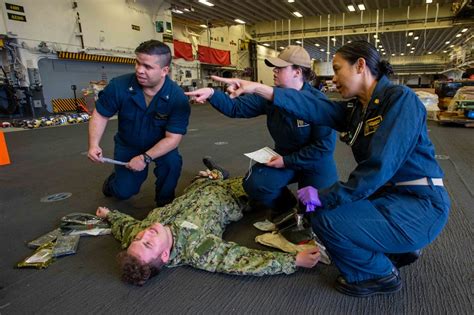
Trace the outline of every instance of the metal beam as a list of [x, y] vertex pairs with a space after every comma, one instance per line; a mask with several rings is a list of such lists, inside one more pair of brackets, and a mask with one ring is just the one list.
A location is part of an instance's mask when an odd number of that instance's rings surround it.
[[[414, 31], [428, 29], [438, 29], [451, 28], [458, 25], [451, 20], [439, 21], [437, 22], [427, 22], [425, 27], [424, 21], [416, 22], [412, 22], [407, 25], [406, 23], [390, 24], [385, 24], [384, 27], [379, 29], [379, 33], [394, 32], [404, 32], [408, 29]], [[347, 26], [344, 30], [339, 29], [327, 32], [327, 22], [326, 24], [326, 30], [319, 31], [319, 29], [305, 30], [304, 34], [306, 38], [318, 38], [330, 36], [355, 35], [375, 33], [375, 24], [369, 25], [367, 27], [361, 26]], [[287, 33], [283, 36], [279, 35], [268, 35], [260, 36], [257, 33], [255, 39], [260, 42], [272, 42], [276, 40], [283, 40], [283, 37], [287, 37]], [[292, 38], [297, 37], [301, 38], [303, 33], [299, 30], [291, 31]], [[474, 21], [473, 21], [467, 24], [474, 24]], [[462, 24], [466, 26], [466, 23]]]

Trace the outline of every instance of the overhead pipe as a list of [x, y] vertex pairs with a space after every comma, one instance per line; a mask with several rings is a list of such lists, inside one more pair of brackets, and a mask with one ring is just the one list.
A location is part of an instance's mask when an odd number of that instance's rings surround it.
[[276, 41], [277, 35], [277, 22], [275, 19], [274, 24], [274, 37], [275, 35], [274, 48], [276, 52], [277, 50], [277, 39]]
[[305, 27], [304, 22], [304, 16], [302, 19], [302, 47], [304, 47], [304, 28], [305, 30], [304, 25]]
[[330, 18], [330, 14], [328, 14], [327, 31], [327, 52], [326, 50], [327, 58], [327, 63], [329, 63], [330, 49]]
[[342, 47], [344, 44], [344, 34], [345, 18], [345, 13], [342, 13]]
[[292, 20], [288, 19], [288, 45], [292, 44], [291, 43], [291, 21]]
[[379, 39], [378, 35], [379, 31], [379, 11], [377, 8], [376, 13], [376, 21], [375, 38], [375, 46], [378, 47], [377, 44], [377, 40]]
[[425, 14], [424, 29], [424, 33], [423, 50], [427, 49], [426, 48], [426, 37], [427, 27], [427, 23], [428, 11], [429, 5], [427, 2], [426, 7]]

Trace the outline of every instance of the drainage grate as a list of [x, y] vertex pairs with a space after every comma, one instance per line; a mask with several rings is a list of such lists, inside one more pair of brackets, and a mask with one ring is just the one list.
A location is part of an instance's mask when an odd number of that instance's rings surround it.
[[59, 193], [43, 197], [40, 201], [43, 202], [51, 202], [60, 201], [68, 198], [73, 195], [71, 194], [73, 193], [66, 192], [63, 192]]

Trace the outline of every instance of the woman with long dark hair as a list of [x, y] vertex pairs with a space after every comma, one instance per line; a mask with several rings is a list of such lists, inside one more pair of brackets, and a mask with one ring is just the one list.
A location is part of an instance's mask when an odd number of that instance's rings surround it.
[[414, 92], [405, 86], [393, 85], [387, 77], [393, 72], [389, 63], [381, 59], [375, 47], [366, 41], [356, 41], [343, 46], [337, 51], [333, 60], [334, 75], [333, 80], [342, 96], [349, 101], [334, 102], [303, 91], [270, 87], [247, 81], [215, 78], [228, 84], [231, 98], [246, 93], [254, 93], [272, 101], [274, 105], [308, 122], [333, 128], [341, 133], [341, 140], [351, 146], [357, 165], [346, 182], [338, 182], [328, 188], [319, 191], [313, 187], [306, 187], [298, 191], [299, 199], [306, 204], [318, 208], [312, 218], [312, 228], [326, 246], [341, 274], [337, 279], [335, 287], [339, 291], [349, 295], [362, 297], [382, 293], [398, 292], [402, 285], [398, 268], [416, 260], [421, 249], [430, 243], [438, 236], [448, 219], [450, 204], [449, 196], [443, 185], [443, 172], [436, 161], [434, 148], [428, 136], [426, 122], [426, 110]]

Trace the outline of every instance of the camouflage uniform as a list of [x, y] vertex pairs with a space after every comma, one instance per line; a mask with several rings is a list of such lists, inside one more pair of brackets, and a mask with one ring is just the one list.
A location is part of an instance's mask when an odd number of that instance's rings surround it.
[[122, 247], [127, 248], [138, 233], [156, 222], [169, 226], [173, 237], [173, 245], [168, 266], [190, 265], [197, 268], [213, 272], [220, 272], [243, 275], [254, 275], [258, 276], [284, 273], [289, 275], [296, 270], [295, 255], [278, 252], [262, 251], [244, 247], [232, 242], [223, 241], [222, 235], [226, 225], [230, 222], [239, 220], [242, 216], [240, 197], [245, 195], [242, 186], [242, 177], [228, 180], [218, 180], [200, 179], [191, 184], [182, 195], [166, 206], [152, 210], [143, 221], [139, 221], [129, 216], [116, 211], [109, 212], [107, 219], [112, 225], [112, 232], [116, 239], [122, 242]]

